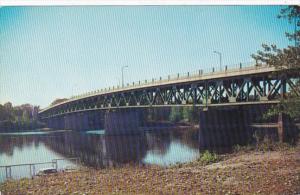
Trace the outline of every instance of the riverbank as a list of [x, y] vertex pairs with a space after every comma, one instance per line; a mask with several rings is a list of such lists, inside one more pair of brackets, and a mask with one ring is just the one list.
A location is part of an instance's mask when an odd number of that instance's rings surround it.
[[44, 127], [46, 127], [46, 125], [45, 124], [41, 122], [36, 120], [28, 121], [12, 121], [9, 120], [5, 121], [0, 121], [0, 131], [1, 133], [16, 132], [25, 132], [34, 129], [49, 129]]
[[0, 185], [0, 190], [6, 194], [70, 194], [71, 192], [75, 194], [170, 194], [174, 193], [185, 194], [296, 194], [300, 193], [300, 145], [282, 150], [264, 152], [248, 151], [244, 150], [223, 156], [221, 161], [207, 165], [203, 165], [200, 161], [196, 161], [189, 163], [181, 164], [166, 168], [155, 166], [127, 166], [119, 168], [112, 168], [97, 170], [85, 168], [72, 172], [62, 172], [46, 176], [38, 177], [31, 179], [24, 179], [17, 181], [8, 181]]
[[73, 131], [71, 130], [61, 130], [45, 129], [47, 128], [43, 129], [29, 130], [28, 130], [12, 132], [0, 132], [0, 136], [3, 135], [37, 135], [53, 133], [68, 132]]

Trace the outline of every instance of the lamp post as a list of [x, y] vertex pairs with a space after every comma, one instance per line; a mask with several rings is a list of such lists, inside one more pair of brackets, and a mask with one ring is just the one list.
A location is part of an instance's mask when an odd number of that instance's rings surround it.
[[217, 51], [215, 51], [213, 52], [219, 55], [220, 71], [223, 69], [222, 68], [222, 53]]
[[117, 85], [120, 86], [120, 79], [117, 77], [115, 77], [118, 82]]
[[122, 87], [124, 87], [124, 68], [128, 68], [128, 66], [122, 66], [121, 70], [122, 72]]

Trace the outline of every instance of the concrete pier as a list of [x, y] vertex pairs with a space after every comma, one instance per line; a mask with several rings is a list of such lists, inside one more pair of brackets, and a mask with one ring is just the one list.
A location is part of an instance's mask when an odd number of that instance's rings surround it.
[[249, 122], [250, 122], [248, 114], [243, 108], [239, 107], [231, 107], [233, 108], [219, 109], [209, 109], [206, 111], [200, 112], [200, 120], [199, 141], [200, 147], [226, 147], [231, 146], [235, 144], [239, 144], [246, 143], [247, 139], [250, 135]]
[[137, 134], [141, 132], [139, 127], [141, 122], [140, 119], [140, 110], [137, 110], [134, 109], [130, 110], [121, 110], [107, 111], [105, 114], [104, 118], [105, 130], [107, 135], [119, 135], [126, 134], [130, 135], [133, 134]]
[[103, 129], [104, 127], [104, 113], [99, 111], [92, 111], [90, 112], [78, 113], [74, 113], [68, 114], [64, 116], [55, 117], [42, 120], [48, 125], [46, 126], [53, 129], [57, 129], [78, 130], [90, 130]]

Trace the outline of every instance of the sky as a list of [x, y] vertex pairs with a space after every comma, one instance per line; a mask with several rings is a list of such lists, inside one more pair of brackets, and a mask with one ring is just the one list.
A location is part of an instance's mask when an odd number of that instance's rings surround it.
[[212, 51], [218, 51], [222, 53], [222, 66], [254, 61], [250, 56], [261, 48], [261, 43], [276, 44], [280, 47], [285, 47], [290, 43], [283, 33], [287, 31], [292, 31], [293, 27], [288, 21], [276, 18], [282, 6], [72, 6], [51, 6], [49, 7], [0, 7], [0, 104], [10, 101], [15, 105], [26, 103], [46, 107], [57, 98], [67, 98], [90, 91], [120, 84], [121, 80], [121, 66], [128, 66], [124, 71], [124, 83], [154, 78], [171, 74], [191, 72], [201, 69], [207, 70], [219, 66], [219, 56]]

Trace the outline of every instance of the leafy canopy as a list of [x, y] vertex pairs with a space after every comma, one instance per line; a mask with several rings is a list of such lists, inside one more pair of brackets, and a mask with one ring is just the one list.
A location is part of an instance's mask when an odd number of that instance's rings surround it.
[[[294, 31], [285, 33], [286, 37], [290, 40], [291, 44], [287, 48], [279, 49], [275, 44], [271, 45], [263, 44], [262, 47], [263, 49], [258, 51], [257, 54], [253, 54], [252, 56], [257, 62], [270, 65], [282, 70], [288, 74], [297, 75], [298, 79], [296, 79], [296, 87], [300, 92], [300, 79], [299, 81], [300, 73], [300, 6], [289, 6], [282, 9], [277, 18], [283, 19], [287, 19], [290, 23], [294, 25]], [[286, 98], [281, 100], [280, 104], [271, 108], [266, 115], [266, 118], [271, 117], [279, 113], [283, 113], [293, 118], [300, 118], [300, 100], [299, 93], [291, 93], [286, 95]]]

